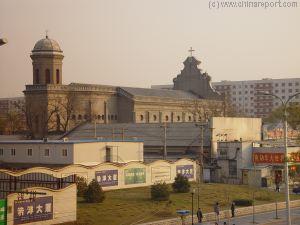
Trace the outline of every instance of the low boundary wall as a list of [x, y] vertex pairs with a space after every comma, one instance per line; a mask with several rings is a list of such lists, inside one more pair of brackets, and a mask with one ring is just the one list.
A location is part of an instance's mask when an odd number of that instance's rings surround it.
[[[182, 225], [181, 219], [179, 218], [175, 218], [173, 219], [169, 219], [165, 220], [155, 221], [147, 223], [139, 224], [142, 225]], [[265, 212], [274, 211], [276, 210], [276, 203], [268, 203], [270, 204], [256, 205], [255, 206], [255, 213], [261, 213]], [[248, 207], [236, 208], [235, 215], [235, 216], [239, 216], [250, 215], [253, 213], [253, 208], [254, 207], [250, 206]], [[214, 211], [210, 213], [207, 213], [203, 214], [203, 222], [212, 221], [216, 219]], [[220, 212], [220, 219], [225, 219], [231, 217], [231, 211], [229, 210], [224, 210]], [[300, 207], [300, 200], [290, 201], [290, 207]], [[278, 210], [283, 209], [286, 207], [286, 202], [278, 202], [277, 204], [277, 208]], [[189, 216], [185, 219], [187, 224], [191, 224], [192, 222], [192, 218], [193, 217]], [[194, 223], [197, 223], [197, 217], [198, 216], [194, 215]]]
[[172, 183], [177, 174], [181, 173], [191, 181], [195, 181], [196, 177], [197, 165], [195, 161], [183, 158], [185, 159], [180, 159], [174, 162], [163, 160], [158, 160], [150, 163], [136, 162], [132, 162], [120, 164], [114, 163], [103, 163], [93, 166], [85, 166], [76, 164], [63, 167], [59, 169], [55, 169], [43, 167], [33, 167], [29, 169], [21, 171], [0, 170], [0, 173], [4, 173], [16, 177], [26, 174], [37, 173], [41, 173], [48, 174], [54, 177], [59, 178], [67, 177], [71, 175], [75, 175], [79, 177], [84, 177], [89, 182], [95, 178], [104, 190], [109, 190], [127, 188], [148, 186], [158, 182]]

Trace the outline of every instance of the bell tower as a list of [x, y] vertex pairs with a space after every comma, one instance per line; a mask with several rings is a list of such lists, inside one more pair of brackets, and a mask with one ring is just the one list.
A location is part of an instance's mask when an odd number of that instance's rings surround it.
[[43, 39], [39, 40], [35, 45], [30, 56], [32, 60], [33, 70], [33, 85], [39, 85], [58, 84], [62, 84], [62, 61], [64, 57], [63, 52], [60, 48], [59, 44], [55, 40], [51, 39], [47, 36]]

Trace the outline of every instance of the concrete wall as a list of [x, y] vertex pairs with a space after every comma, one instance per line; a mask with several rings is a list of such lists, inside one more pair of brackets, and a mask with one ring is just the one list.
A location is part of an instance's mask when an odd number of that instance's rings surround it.
[[[89, 182], [93, 180], [93, 179], [97, 179], [100, 184], [103, 188], [105, 190], [119, 189], [137, 187], [148, 186], [160, 181], [168, 183], [172, 183], [177, 174], [178, 170], [183, 166], [187, 166], [192, 169], [191, 174], [192, 174], [189, 178], [190, 181], [196, 181], [196, 170], [197, 166], [196, 162], [189, 159], [180, 159], [180, 160], [173, 162], [166, 161], [162, 160], [155, 161], [151, 163], [147, 164], [140, 162], [130, 162], [125, 164], [109, 163], [104, 163], [94, 166], [72, 165], [59, 169], [53, 169], [42, 167], [33, 167], [29, 169], [16, 173], [6, 170], [0, 170], [2, 172], [9, 174], [13, 176], [19, 176], [24, 174], [33, 173], [40, 173], [51, 174], [52, 176], [60, 178], [75, 174], [78, 176], [83, 177]], [[143, 172], [146, 177], [143, 179], [137, 179], [133, 181], [127, 178], [133, 174], [135, 169], [138, 173]], [[116, 180], [111, 182], [100, 182], [97, 178], [97, 174], [99, 177], [99, 174], [104, 175], [108, 178], [109, 174], [111, 179], [116, 175]]]
[[126, 163], [132, 161], [143, 161], [143, 142], [98, 142], [96, 143], [89, 143], [88, 145], [84, 143], [80, 144], [76, 144], [74, 147], [74, 164], [92, 165], [93, 164], [95, 165], [106, 161], [106, 147], [109, 147], [111, 150], [111, 162], [122, 163]]
[[[39, 187], [31, 188], [27, 188], [26, 190], [46, 193], [46, 195], [38, 195], [35, 197], [39, 197], [52, 196], [53, 198], [53, 219], [29, 223], [32, 225], [46, 225], [63, 223], [68, 222], [76, 221], [77, 209], [77, 198], [76, 183], [60, 190], [53, 190], [45, 188]], [[18, 194], [13, 194], [8, 195], [7, 200], [7, 207], [8, 211], [7, 216], [7, 225], [14, 225], [14, 201], [18, 199]], [[25, 194], [23, 199], [29, 199], [30, 195]]]
[[217, 141], [231, 141], [243, 139], [241, 140], [246, 141], [261, 141], [261, 128], [262, 122], [261, 118], [246, 118], [224, 117], [212, 117], [210, 121], [210, 127], [212, 130], [212, 152], [211, 150], [212, 157], [216, 157], [217, 153]]

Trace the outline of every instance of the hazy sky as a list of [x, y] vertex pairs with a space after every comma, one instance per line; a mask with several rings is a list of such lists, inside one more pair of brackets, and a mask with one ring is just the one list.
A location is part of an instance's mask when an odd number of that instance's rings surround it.
[[25, 84], [32, 84], [32, 69], [30, 53], [36, 41], [45, 36], [45, 30], [49, 29], [49, 37], [58, 41], [65, 56], [63, 63], [63, 81], [66, 85], [71, 82], [77, 82], [142, 87], [149, 87], [153, 84], [165, 84], [172, 83], [172, 79], [178, 74], [183, 67], [182, 63], [188, 54], [187, 50], [192, 46], [196, 50], [195, 56], [202, 61], [201, 68], [212, 76], [212, 81], [254, 79], [300, 77], [300, 1], [298, 0], [298, 8], [256, 9], [229, 9], [209, 10], [208, 5], [209, 0], [76, 0], [0, 0], [0, 37], [6, 37], [10, 43], [0, 47], [0, 97], [21, 96]]

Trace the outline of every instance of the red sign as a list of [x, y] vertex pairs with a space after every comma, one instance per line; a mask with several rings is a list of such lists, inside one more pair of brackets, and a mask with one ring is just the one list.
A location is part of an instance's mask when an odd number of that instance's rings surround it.
[[253, 153], [252, 157], [253, 163], [258, 164], [279, 164], [284, 163], [284, 153]]
[[294, 162], [299, 163], [300, 161], [300, 152], [293, 152], [289, 154], [290, 156], [289, 160], [290, 162]]

